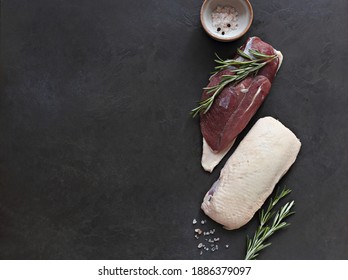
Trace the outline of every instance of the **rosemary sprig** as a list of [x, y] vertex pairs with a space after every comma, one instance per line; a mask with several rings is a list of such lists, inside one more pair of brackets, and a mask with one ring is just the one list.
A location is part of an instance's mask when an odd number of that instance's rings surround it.
[[[247, 66], [251, 64], [255, 64], [272, 61], [272, 60], [278, 56], [274, 55], [267, 55], [252, 49], [249, 50], [249, 52], [252, 56], [249, 55], [245, 53], [245, 52], [238, 48], [237, 51], [238, 54], [246, 60], [237, 60], [229, 59], [225, 60], [221, 59], [215, 52], [217, 59], [213, 60], [218, 64], [215, 68], [215, 73], [222, 70], [229, 68], [232, 66], [233, 67], [243, 68], [243, 66]], [[233, 71], [233, 68], [229, 70]]]
[[229, 75], [223, 75], [220, 80], [219, 84], [211, 87], [202, 88], [212, 95], [206, 99], [199, 102], [199, 106], [190, 111], [193, 117], [197, 116], [201, 111], [204, 114], [208, 112], [212, 105], [216, 97], [220, 94], [224, 87], [230, 83], [237, 83], [241, 81], [251, 74], [255, 74], [263, 67], [277, 57], [277, 55], [267, 55], [259, 52], [255, 50], [250, 49], [249, 52], [252, 56], [251, 56], [239, 49], [238, 48], [237, 53], [245, 59], [241, 61], [232, 59], [223, 60], [216, 54], [217, 59], [214, 61], [218, 64], [215, 68], [215, 73], [227, 69], [228, 69], [233, 73]]
[[[263, 208], [260, 213], [260, 224], [255, 233], [252, 239], [247, 238], [247, 250], [245, 260], [250, 260], [254, 259], [258, 256], [260, 251], [267, 247], [271, 245], [271, 243], [264, 243], [270, 237], [277, 231], [286, 227], [290, 225], [290, 224], [284, 221], [285, 218], [295, 213], [290, 211], [295, 201], [288, 202], [283, 206], [276, 213], [272, 210], [278, 202], [292, 191], [289, 189], [285, 188], [279, 193], [277, 192], [274, 199], [271, 199], [270, 203], [266, 211]], [[272, 224], [267, 224], [274, 215], [274, 218]]]

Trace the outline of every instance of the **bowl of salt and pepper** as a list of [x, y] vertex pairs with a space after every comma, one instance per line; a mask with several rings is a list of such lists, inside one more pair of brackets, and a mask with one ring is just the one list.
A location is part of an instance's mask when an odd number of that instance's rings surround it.
[[249, 29], [253, 20], [253, 10], [249, 0], [205, 0], [202, 5], [200, 15], [200, 19], [203, 27], [209, 36], [218, 41], [227, 42], [233, 41], [243, 36]]

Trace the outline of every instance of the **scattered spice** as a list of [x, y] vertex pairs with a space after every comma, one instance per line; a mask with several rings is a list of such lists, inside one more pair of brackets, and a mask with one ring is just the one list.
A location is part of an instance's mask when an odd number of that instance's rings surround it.
[[[194, 236], [196, 240], [200, 240], [198, 242], [197, 248], [200, 249], [200, 253], [198, 254], [202, 255], [205, 251], [209, 251], [213, 252], [218, 251], [219, 247], [217, 243], [220, 239], [219, 237], [214, 237], [215, 232], [215, 228], [211, 229], [207, 228], [204, 231], [204, 227], [207, 227], [207, 220], [202, 220], [199, 222], [203, 225], [202, 226], [201, 228], [195, 228], [194, 230], [195, 234]], [[198, 223], [196, 219], [193, 219], [193, 225], [197, 224]], [[203, 238], [204, 235], [204, 237], [208, 236], [211, 238]]]

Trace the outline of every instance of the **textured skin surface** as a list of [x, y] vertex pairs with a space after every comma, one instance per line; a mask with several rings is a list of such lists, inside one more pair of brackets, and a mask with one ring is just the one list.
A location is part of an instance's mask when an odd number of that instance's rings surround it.
[[258, 120], [236, 149], [221, 171], [220, 177], [214, 184], [213, 190], [209, 190], [205, 196], [201, 207], [208, 216], [217, 222], [225, 226], [225, 228], [230, 230], [239, 228], [246, 224], [254, 215], [274, 189], [274, 186], [287, 171], [294, 162], [300, 150], [301, 144], [295, 135], [287, 128], [278, 121], [270, 117], [266, 117]]
[[[214, 51], [223, 57], [228, 57], [251, 36], [258, 36], [281, 50], [285, 58], [270, 94], [235, 143], [235, 148], [257, 119], [269, 115], [281, 120], [301, 139], [302, 147], [297, 161], [279, 183], [279, 187], [288, 186], [293, 190], [288, 199], [295, 199], [295, 215], [288, 218], [292, 226], [271, 238], [272, 246], [260, 254], [259, 259], [348, 259], [347, 187], [348, 145], [348, 82], [347, 76], [348, 54], [347, 0], [292, 1], [288, 0], [251, 1], [254, 9], [254, 21], [249, 32], [241, 39], [231, 43], [221, 43], [213, 40], [203, 31], [199, 21], [199, 10], [203, 0], [143, 0], [12, 0], [1, 1], [0, 126], [0, 259], [240, 259], [244, 257], [246, 235], [252, 236], [257, 224], [257, 215], [240, 230], [227, 231], [204, 215], [200, 208], [201, 201], [208, 189], [219, 176], [220, 168], [209, 174], [199, 165], [202, 142], [198, 118], [193, 120], [188, 113], [196, 104], [214, 66]], [[204, 229], [215, 228], [221, 244], [230, 244], [229, 249], [200, 255], [193, 234], [192, 218], [208, 220]]]
[[[275, 76], [278, 68], [279, 62], [277, 58], [262, 68], [255, 77], [248, 77], [236, 85], [230, 84], [225, 87], [216, 99], [208, 112], [204, 114], [200, 113], [200, 120], [201, 130], [204, 138], [212, 150], [217, 153], [227, 148], [231, 143], [245, 127], [261, 105], [271, 89], [271, 83]], [[251, 37], [241, 49], [248, 53], [248, 49], [253, 49], [265, 54], [271, 55], [275, 54], [274, 48], [257, 37]], [[234, 74], [230, 70], [226, 69], [211, 77], [210, 81], [207, 87], [211, 87], [217, 85], [220, 81], [223, 75]], [[202, 100], [209, 98], [210, 94], [204, 89], [202, 96]], [[235, 59], [240, 58], [238, 55]]]

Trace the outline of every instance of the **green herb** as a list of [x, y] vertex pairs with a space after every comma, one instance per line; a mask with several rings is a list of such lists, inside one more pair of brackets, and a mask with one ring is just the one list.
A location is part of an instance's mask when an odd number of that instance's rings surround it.
[[[250, 260], [254, 259], [258, 256], [260, 251], [267, 247], [271, 245], [271, 243], [264, 243], [270, 237], [277, 231], [286, 227], [290, 225], [290, 224], [284, 221], [285, 218], [295, 213], [290, 211], [295, 201], [288, 202], [283, 206], [276, 213], [272, 210], [278, 202], [292, 191], [289, 189], [285, 188], [279, 193], [277, 192], [274, 199], [271, 199], [270, 203], [266, 211], [262, 209], [260, 213], [260, 224], [255, 233], [252, 239], [247, 238], [247, 250], [245, 260]], [[274, 218], [272, 224], [267, 224], [274, 215]]]
[[211, 87], [207, 87], [203, 88], [211, 96], [206, 99], [199, 102], [199, 106], [190, 111], [193, 117], [194, 117], [201, 112], [204, 114], [208, 112], [212, 105], [215, 99], [221, 92], [225, 86], [231, 83], [237, 83], [241, 81], [251, 74], [255, 74], [263, 67], [277, 57], [277, 55], [267, 55], [259, 52], [255, 50], [250, 49], [249, 52], [253, 57], [250, 56], [238, 48], [237, 53], [245, 59], [242, 61], [230, 59], [224, 60], [220, 58], [217, 54], [215, 54], [217, 58], [215, 62], [219, 64], [215, 67], [215, 73], [227, 69], [233, 73], [228, 75], [222, 75], [220, 82], [216, 85]]

